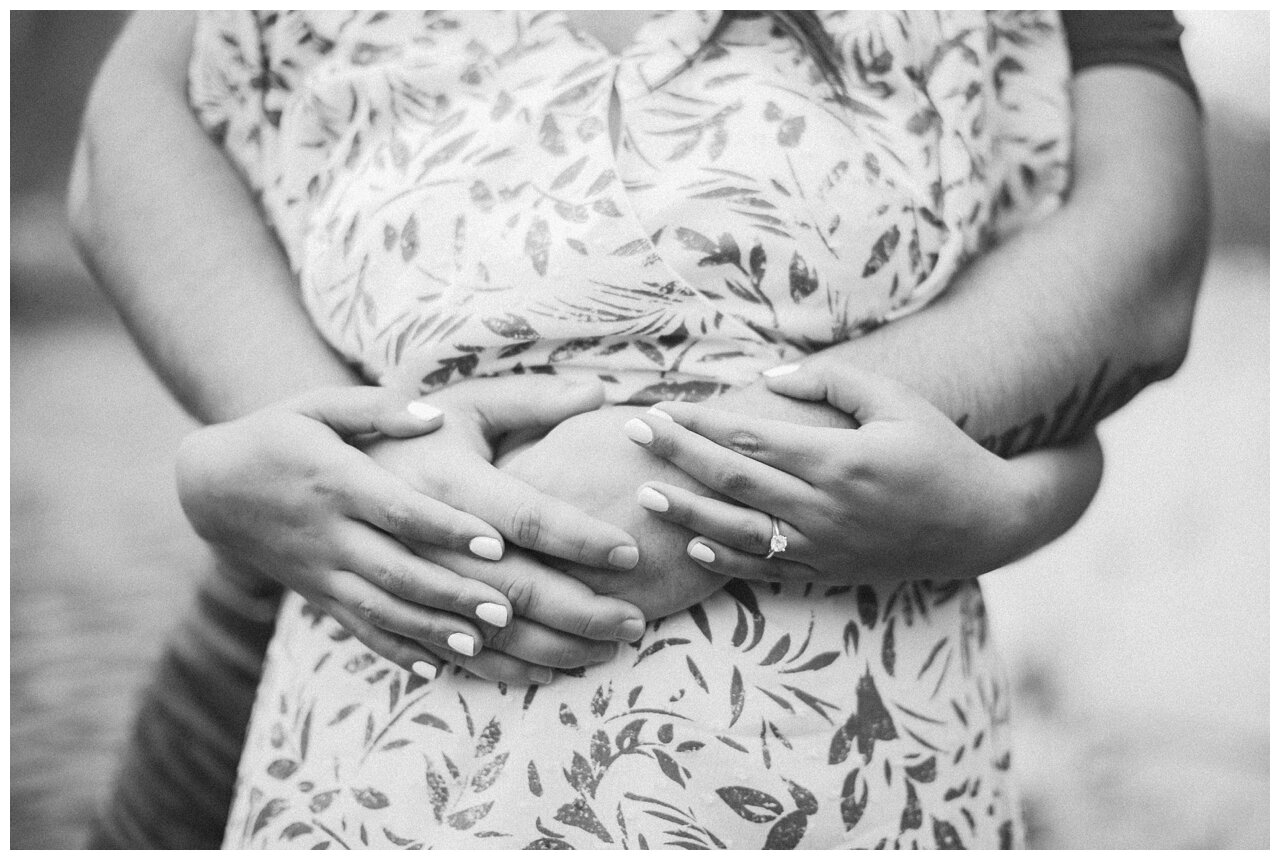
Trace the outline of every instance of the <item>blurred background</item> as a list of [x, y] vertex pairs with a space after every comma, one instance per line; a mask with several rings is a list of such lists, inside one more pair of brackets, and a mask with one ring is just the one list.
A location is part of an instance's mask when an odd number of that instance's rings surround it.
[[[1183, 13], [1185, 50], [1204, 99], [1214, 189], [1215, 239], [1188, 359], [1177, 376], [1148, 390], [1101, 428], [1107, 463], [1104, 485], [1088, 514], [1069, 535], [1031, 558], [984, 578], [993, 625], [1015, 683], [1015, 761], [1023, 784], [1031, 844], [1036, 847], [1263, 848], [1269, 845], [1268, 401], [1269, 233], [1269, 16], [1267, 12]], [[176, 445], [192, 425], [144, 365], [115, 316], [77, 261], [68, 238], [62, 200], [80, 111], [97, 65], [123, 19], [116, 13], [13, 12], [11, 24], [11, 848], [78, 848], [88, 819], [108, 786], [139, 688], [168, 631], [187, 600], [204, 555], [178, 508], [171, 472]]]

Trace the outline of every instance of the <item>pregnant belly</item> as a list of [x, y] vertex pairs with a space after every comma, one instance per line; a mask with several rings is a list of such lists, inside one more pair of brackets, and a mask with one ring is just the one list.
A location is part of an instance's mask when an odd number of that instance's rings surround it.
[[[804, 820], [805, 846], [831, 847], [856, 837], [872, 845], [921, 809], [941, 820], [956, 791], [983, 795], [973, 808], [1004, 817], [1009, 801], [1000, 801], [1000, 778], [1009, 761], [1000, 730], [1004, 697], [986, 643], [976, 585], [907, 584], [886, 590], [797, 586], [755, 587], [738, 583], [690, 610], [651, 624], [644, 637], [608, 664], [568, 673], [541, 687], [510, 687], [447, 672], [428, 685], [375, 658], [330, 621], [306, 615], [296, 595], [287, 600], [241, 769], [241, 787], [229, 834], [255, 844], [277, 833], [302, 833], [299, 823], [382, 845], [405, 839], [437, 847], [521, 847], [555, 839], [575, 847], [617, 847], [644, 831], [656, 846], [669, 825], [648, 815], [649, 810], [697, 821], [731, 847], [759, 847], [779, 819]], [[259, 833], [264, 808], [280, 818]], [[856, 806], [858, 829], [848, 831]]]

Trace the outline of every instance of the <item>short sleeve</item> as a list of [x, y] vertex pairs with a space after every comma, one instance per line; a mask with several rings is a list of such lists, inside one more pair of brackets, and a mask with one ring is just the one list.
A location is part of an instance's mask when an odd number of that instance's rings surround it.
[[1100, 65], [1119, 64], [1142, 66], [1164, 76], [1188, 93], [1199, 108], [1200, 102], [1198, 92], [1187, 65], [1180, 43], [1183, 27], [1169, 10], [1112, 11], [1078, 10], [1060, 12], [1074, 72]]
[[267, 133], [263, 99], [263, 63], [262, 34], [258, 16], [250, 12], [220, 11], [198, 13], [188, 74], [188, 98], [196, 117], [205, 130], [224, 150], [253, 190], [261, 194], [264, 183], [261, 168], [264, 139]]

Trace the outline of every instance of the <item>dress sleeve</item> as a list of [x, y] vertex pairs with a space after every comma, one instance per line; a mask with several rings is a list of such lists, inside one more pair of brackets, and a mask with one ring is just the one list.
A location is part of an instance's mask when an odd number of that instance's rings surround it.
[[1073, 72], [1100, 65], [1121, 64], [1142, 66], [1164, 76], [1186, 91], [1200, 108], [1199, 95], [1187, 65], [1180, 43], [1183, 28], [1170, 10], [1114, 11], [1078, 10], [1061, 12]]
[[270, 126], [264, 105], [264, 41], [259, 14], [239, 11], [198, 12], [188, 73], [188, 98], [194, 113], [204, 129], [226, 153], [253, 191], [259, 194], [263, 191], [262, 157]]

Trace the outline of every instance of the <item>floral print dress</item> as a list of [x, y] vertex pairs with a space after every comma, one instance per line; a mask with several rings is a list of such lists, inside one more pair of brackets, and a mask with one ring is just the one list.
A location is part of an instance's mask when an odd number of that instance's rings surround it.
[[[573, 27], [562, 12], [212, 13], [201, 15], [191, 67], [191, 99], [199, 117], [256, 192], [298, 275], [306, 307], [326, 339], [372, 380], [424, 392], [476, 375], [530, 372], [598, 375], [615, 404], [706, 398], [755, 378], [758, 372], [868, 331], [927, 305], [972, 255], [1056, 205], [1066, 185], [1070, 126], [1067, 55], [1056, 13], [820, 12], [837, 50], [848, 93], [836, 94], [797, 45], [762, 19], [734, 20], [721, 41], [689, 65], [720, 13], [684, 11], [655, 15], [619, 57]], [[285, 600], [252, 722], [225, 844], [236, 847], [768, 848], [1017, 846], [1021, 838], [1007, 742], [1008, 700], [976, 581], [912, 582], [891, 587], [732, 584], [696, 607], [658, 621], [611, 663], [565, 674], [547, 687], [492, 684], [449, 671], [429, 685], [380, 659], [295, 595]]]

